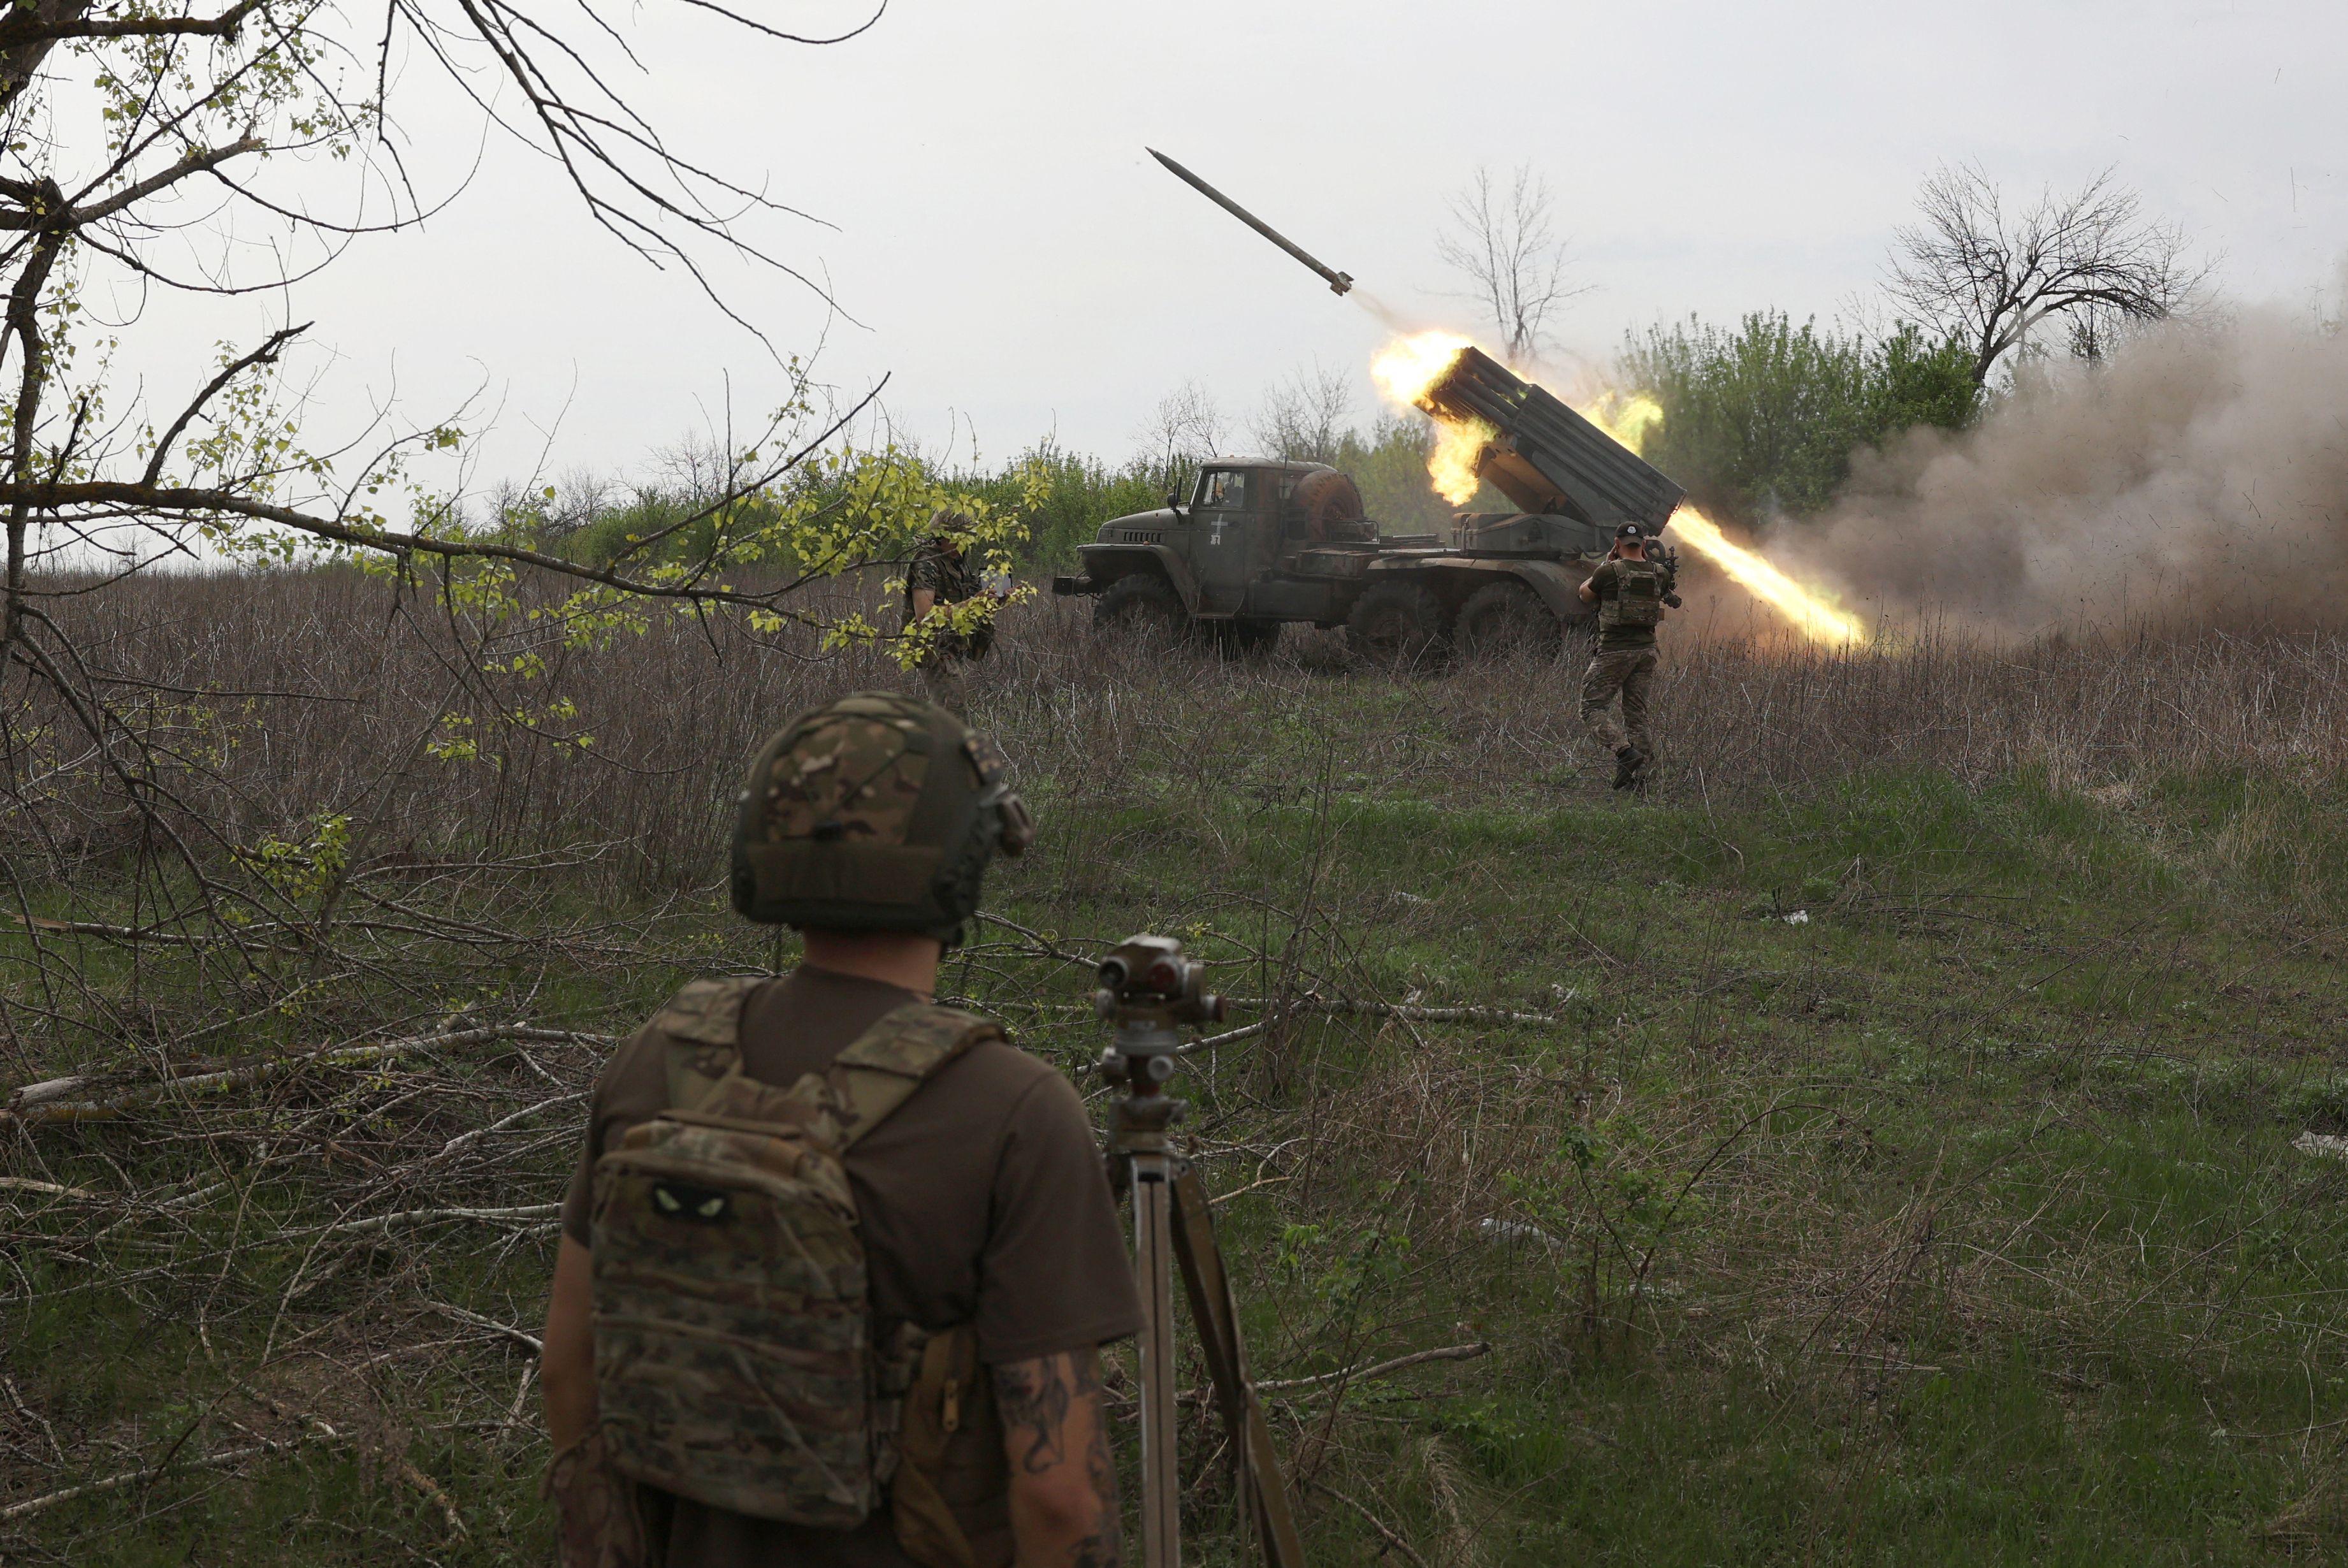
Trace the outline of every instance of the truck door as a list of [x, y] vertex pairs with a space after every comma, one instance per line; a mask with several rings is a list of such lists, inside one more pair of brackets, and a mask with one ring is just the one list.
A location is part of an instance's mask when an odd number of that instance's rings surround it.
[[1202, 613], [1229, 615], [1240, 608], [1249, 583], [1264, 566], [1270, 531], [1276, 526], [1272, 497], [1265, 493], [1267, 475], [1242, 469], [1210, 469], [1201, 473], [1193, 509], [1196, 566]]

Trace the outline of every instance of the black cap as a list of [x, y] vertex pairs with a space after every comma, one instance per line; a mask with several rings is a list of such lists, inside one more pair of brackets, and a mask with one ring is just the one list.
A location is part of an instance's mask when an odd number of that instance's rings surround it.
[[1646, 531], [1637, 522], [1624, 522], [1615, 530], [1613, 537], [1617, 540], [1639, 540], [1646, 537]]

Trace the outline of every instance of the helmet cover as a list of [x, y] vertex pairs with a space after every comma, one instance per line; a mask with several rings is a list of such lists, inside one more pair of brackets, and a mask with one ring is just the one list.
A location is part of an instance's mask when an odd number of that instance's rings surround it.
[[1033, 841], [1032, 822], [1007, 780], [1007, 765], [994, 743], [935, 704], [897, 694], [864, 691], [804, 713], [768, 741], [753, 764], [739, 796], [730, 883], [735, 910], [753, 922], [852, 932], [882, 931], [923, 934], [953, 946], [978, 903], [985, 867], [996, 851], [1017, 855]]

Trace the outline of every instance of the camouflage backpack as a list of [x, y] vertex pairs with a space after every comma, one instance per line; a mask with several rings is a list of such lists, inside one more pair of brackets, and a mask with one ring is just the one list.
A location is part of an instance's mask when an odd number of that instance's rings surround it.
[[1653, 627], [1661, 622], [1663, 611], [1662, 597], [1670, 590], [1668, 571], [1657, 562], [1618, 558], [1612, 562], [1615, 575], [1615, 592], [1601, 600], [1600, 621], [1601, 627]]
[[900, 1429], [911, 1404], [914, 1448], [935, 1449], [921, 1434], [953, 1430], [979, 1376], [968, 1327], [932, 1336], [910, 1324], [880, 1336], [868, 1299], [868, 1272], [844, 1153], [946, 1064], [1000, 1029], [945, 1006], [911, 1003], [890, 1013], [840, 1053], [829, 1068], [781, 1089], [744, 1076], [737, 1041], [740, 1013], [755, 978], [694, 982], [653, 1021], [666, 1055], [669, 1109], [632, 1130], [594, 1165], [592, 1243], [594, 1357], [600, 1425], [613, 1467], [629, 1478], [731, 1511], [804, 1525], [850, 1530], [891, 1500], [901, 1541], [923, 1563], [970, 1563], [971, 1550], [929, 1476], [900, 1467]]

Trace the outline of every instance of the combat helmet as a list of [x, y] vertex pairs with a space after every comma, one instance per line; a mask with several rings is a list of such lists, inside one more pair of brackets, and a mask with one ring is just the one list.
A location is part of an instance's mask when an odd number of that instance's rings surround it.
[[1006, 762], [994, 743], [935, 704], [892, 693], [862, 691], [804, 713], [770, 739], [753, 763], [741, 793], [732, 853], [731, 883], [734, 908], [751, 922], [844, 931], [909, 933], [956, 945], [978, 902], [984, 871], [994, 853], [1020, 854], [1034, 839], [1032, 821], [1008, 782]]

